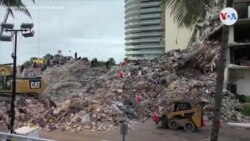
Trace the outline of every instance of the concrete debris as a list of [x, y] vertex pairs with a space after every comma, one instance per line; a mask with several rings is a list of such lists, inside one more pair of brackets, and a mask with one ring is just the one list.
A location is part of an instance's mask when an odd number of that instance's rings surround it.
[[[57, 129], [74, 131], [89, 130], [99, 131], [110, 130], [115, 126], [118, 126], [121, 121], [142, 120], [146, 118], [151, 118], [154, 112], [158, 110], [159, 106], [168, 111], [172, 110], [174, 101], [190, 101], [194, 104], [203, 101], [207, 103], [204, 108], [204, 112], [207, 118], [211, 120], [213, 116], [216, 76], [216, 65], [218, 60], [220, 45], [215, 42], [204, 42], [206, 43], [196, 45], [183, 51], [175, 50], [169, 52], [155, 60], [132, 63], [122, 66], [115, 66], [110, 69], [103, 67], [92, 67], [88, 64], [81, 64], [76, 60], [70, 60], [65, 65], [49, 68], [43, 73], [43, 77], [46, 81], [47, 87], [43, 97], [49, 99], [48, 101], [53, 101], [55, 106], [47, 105], [43, 104], [40, 99], [30, 98], [23, 100], [22, 104], [17, 104], [17, 119], [18, 126], [29, 124], [35, 124], [47, 129], [48, 132]], [[225, 91], [222, 106], [222, 120], [230, 120], [241, 121], [242, 117], [240, 112], [242, 105], [231, 92]], [[1, 106], [0, 119], [0, 124], [7, 125], [8, 121], [7, 115], [8, 111], [7, 106]], [[125, 78], [121, 78], [116, 74], [122, 70], [125, 74]]]

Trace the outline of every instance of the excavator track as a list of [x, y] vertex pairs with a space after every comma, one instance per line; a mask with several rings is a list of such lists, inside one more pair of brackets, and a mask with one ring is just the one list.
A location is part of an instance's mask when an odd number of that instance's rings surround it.
[[[16, 101], [21, 101], [27, 99], [33, 98], [34, 99], [39, 99], [39, 95], [37, 94], [27, 94], [29, 95], [25, 94], [16, 94]], [[12, 94], [10, 93], [6, 93], [0, 92], [0, 102], [11, 102], [12, 96]]]
[[[29, 99], [34, 100], [36, 100], [42, 103], [43, 105], [44, 103], [44, 106], [48, 108], [53, 107], [57, 107], [56, 103], [49, 98], [45, 96], [44, 96], [41, 94], [16, 94], [16, 101], [15, 99], [16, 106], [19, 105], [21, 105], [25, 103], [25, 100]], [[10, 104], [12, 99], [11, 94], [7, 93], [0, 93], [0, 102], [10, 103], [8, 104]]]

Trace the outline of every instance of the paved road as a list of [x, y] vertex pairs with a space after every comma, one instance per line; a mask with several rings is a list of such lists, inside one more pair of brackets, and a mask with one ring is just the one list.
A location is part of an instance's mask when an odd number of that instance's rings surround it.
[[[211, 126], [206, 126], [194, 133], [187, 133], [182, 130], [174, 131], [166, 129], [155, 129], [155, 128], [154, 124], [150, 121], [145, 122], [147, 123], [138, 123], [134, 130], [129, 130], [128, 136], [126, 136], [126, 141], [208, 141], [210, 140], [210, 136]], [[41, 137], [53, 139], [60, 141], [122, 141], [122, 137], [119, 132], [120, 132], [119, 129], [118, 129], [111, 132], [102, 132], [84, 131], [80, 133], [67, 132], [59, 131], [55, 131], [51, 132], [41, 131]], [[221, 129], [219, 141], [250, 141], [250, 129], [234, 128], [227, 127], [224, 125], [225, 126]]]

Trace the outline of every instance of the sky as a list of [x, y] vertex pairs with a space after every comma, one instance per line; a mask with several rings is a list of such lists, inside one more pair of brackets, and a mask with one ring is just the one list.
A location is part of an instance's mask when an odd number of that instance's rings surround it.
[[[22, 23], [34, 23], [35, 36], [31, 38], [24, 38], [19, 32], [17, 44], [17, 61], [19, 65], [32, 57], [43, 57], [46, 53], [56, 54], [58, 50], [61, 50], [63, 55], [70, 55], [74, 56], [75, 51], [81, 57], [87, 57], [90, 59], [96, 57], [101, 60], [106, 60], [112, 57], [119, 63], [124, 57], [125, 52], [124, 29], [124, 0], [36, 0], [36, 4], [34, 4], [29, 0], [23, 0], [30, 12], [32, 17], [31, 18], [20, 12], [14, 12], [14, 19], [10, 16], [8, 19], [8, 23], [14, 23], [16, 29], [18, 29]], [[0, 41], [0, 63], [12, 63], [11, 53], [13, 52], [13, 42], [4, 42]], [[0, 9], [0, 22], [1, 24], [7, 11], [2, 7]]]

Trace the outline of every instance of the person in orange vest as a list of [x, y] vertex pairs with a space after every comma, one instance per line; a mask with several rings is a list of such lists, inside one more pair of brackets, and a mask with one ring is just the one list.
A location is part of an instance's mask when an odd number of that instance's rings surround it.
[[153, 121], [155, 122], [156, 126], [157, 127], [159, 120], [159, 115], [156, 111], [153, 116]]
[[136, 95], [135, 100], [138, 105], [142, 100], [142, 97], [140, 95]]
[[118, 74], [118, 77], [123, 78], [125, 77], [125, 73], [121, 70]]

